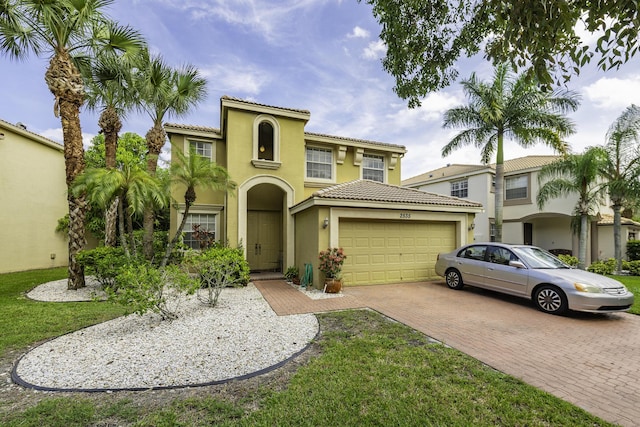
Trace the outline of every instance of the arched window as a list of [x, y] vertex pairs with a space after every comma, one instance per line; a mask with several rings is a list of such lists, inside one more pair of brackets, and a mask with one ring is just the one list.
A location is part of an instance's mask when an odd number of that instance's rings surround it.
[[280, 131], [278, 121], [271, 115], [262, 114], [254, 118], [253, 129], [253, 152], [252, 163], [254, 167], [266, 169], [277, 169], [281, 166], [280, 159]]
[[274, 160], [274, 129], [271, 123], [267, 121], [261, 121], [258, 127], [258, 158], [264, 160]]

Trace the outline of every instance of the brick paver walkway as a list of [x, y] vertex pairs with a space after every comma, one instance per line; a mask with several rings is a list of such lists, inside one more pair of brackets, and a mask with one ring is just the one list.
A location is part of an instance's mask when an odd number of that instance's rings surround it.
[[608, 421], [626, 426], [640, 425], [640, 316], [623, 313], [600, 315], [573, 313], [567, 316], [553, 316], [537, 311], [530, 302], [468, 287], [459, 292], [448, 289], [443, 282], [424, 282], [407, 284], [347, 287], [342, 298], [312, 300], [282, 281], [259, 281], [254, 283], [277, 314], [281, 315], [369, 307], [428, 335], [493, 367], [574, 404]]

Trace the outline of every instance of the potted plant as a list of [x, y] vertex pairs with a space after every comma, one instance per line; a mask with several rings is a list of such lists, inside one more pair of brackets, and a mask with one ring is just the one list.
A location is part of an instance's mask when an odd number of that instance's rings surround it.
[[284, 274], [284, 276], [286, 280], [291, 282], [296, 285], [300, 285], [299, 269], [295, 266], [289, 266]]
[[324, 291], [328, 293], [336, 293], [340, 291], [342, 286], [341, 272], [343, 264], [346, 258], [346, 256], [342, 248], [329, 248], [320, 252], [319, 259], [320, 260], [319, 269], [325, 275], [325, 282]]

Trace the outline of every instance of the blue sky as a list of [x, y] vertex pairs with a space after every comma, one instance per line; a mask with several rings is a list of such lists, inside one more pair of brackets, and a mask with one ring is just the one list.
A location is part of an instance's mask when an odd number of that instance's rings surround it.
[[[167, 62], [176, 67], [187, 63], [196, 66], [208, 81], [208, 98], [187, 116], [168, 118], [170, 122], [219, 127], [219, 98], [227, 95], [271, 105], [309, 110], [311, 114], [306, 131], [405, 145], [409, 150], [402, 162], [403, 179], [452, 163], [479, 163], [479, 150], [473, 147], [464, 148], [445, 158], [440, 155], [441, 149], [457, 131], [441, 129], [443, 111], [466, 102], [459, 83], [425, 98], [422, 107], [410, 110], [393, 91], [394, 79], [382, 69], [381, 62], [385, 49], [378, 37], [380, 29], [368, 5], [350, 0], [117, 0], [107, 11], [108, 15], [123, 24], [130, 24], [144, 34], [153, 51], [161, 53]], [[582, 95], [582, 106], [570, 116], [576, 123], [578, 132], [568, 139], [574, 152], [579, 152], [588, 146], [604, 143], [607, 128], [629, 104], [640, 103], [640, 59], [635, 59], [617, 71], [597, 72], [594, 67], [587, 68], [569, 83], [569, 88]], [[2, 55], [0, 59], [0, 119], [13, 123], [22, 122], [32, 131], [62, 142], [60, 123], [53, 115], [53, 99], [43, 79], [48, 59], [31, 56], [27, 61], [15, 62]], [[460, 61], [460, 79], [467, 78], [474, 70], [483, 80], [491, 77], [492, 67], [479, 57]], [[144, 135], [151, 125], [148, 117], [131, 113], [122, 129]], [[530, 154], [552, 154], [550, 150], [540, 146], [527, 151], [508, 141], [504, 152], [507, 159]], [[87, 143], [98, 131], [96, 114], [83, 110], [82, 129]]]

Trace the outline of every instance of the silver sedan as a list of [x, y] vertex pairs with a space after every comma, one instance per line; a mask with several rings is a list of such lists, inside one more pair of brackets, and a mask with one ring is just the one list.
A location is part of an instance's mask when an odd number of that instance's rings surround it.
[[444, 277], [449, 289], [461, 289], [466, 284], [499, 292], [531, 299], [541, 311], [553, 314], [562, 314], [569, 310], [603, 313], [627, 310], [633, 305], [634, 295], [619, 281], [600, 275], [569, 267], [552, 254], [538, 247], [497, 243], [474, 243], [445, 254], [439, 254], [435, 268], [436, 274]]

